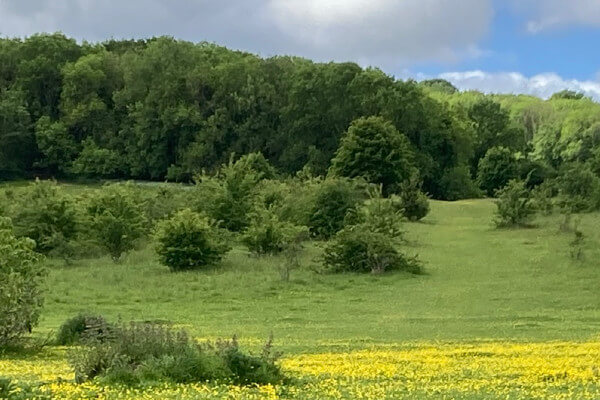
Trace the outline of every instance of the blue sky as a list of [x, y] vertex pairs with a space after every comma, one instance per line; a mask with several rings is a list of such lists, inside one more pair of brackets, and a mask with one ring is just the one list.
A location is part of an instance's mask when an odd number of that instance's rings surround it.
[[561, 89], [580, 90], [600, 101], [600, 52], [597, 45], [600, 41], [600, 0], [218, 0], [0, 0], [0, 36], [26, 36], [33, 33], [61, 31], [80, 40], [100, 41], [109, 38], [125, 38], [167, 35], [191, 41], [208, 41], [266, 56], [285, 54], [299, 55], [320, 61], [355, 61], [364, 66], [376, 66], [400, 78], [446, 78], [462, 89], [478, 89], [486, 92], [525, 93], [546, 97]]
[[[489, 33], [479, 42], [482, 52], [481, 56], [462, 60], [454, 65], [432, 62], [422, 63], [411, 68], [417, 71], [433, 75], [446, 72], [450, 69], [459, 70], [480, 70], [490, 72], [516, 71], [528, 76], [551, 72], [558, 74], [566, 79], [589, 80], [597, 80], [600, 69], [600, 52], [598, 46], [600, 42], [600, 25], [579, 24], [575, 23], [533, 33], [527, 29], [528, 20], [526, 16], [518, 13], [504, 2], [497, 1]], [[563, 0], [567, 6], [570, 0]]]

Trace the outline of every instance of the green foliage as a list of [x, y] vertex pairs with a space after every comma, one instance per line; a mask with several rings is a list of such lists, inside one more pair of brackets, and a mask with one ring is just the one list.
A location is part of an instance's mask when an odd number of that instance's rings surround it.
[[553, 199], [554, 195], [554, 186], [550, 181], [545, 181], [545, 182], [536, 187], [531, 190], [531, 195], [532, 201], [537, 211], [545, 215], [551, 215], [554, 211], [554, 203]]
[[464, 199], [479, 198], [483, 195], [471, 177], [469, 169], [467, 166], [459, 166], [446, 171], [442, 177], [440, 183], [445, 200], [454, 201]]
[[286, 221], [299, 226], [308, 226], [312, 214], [314, 210], [316, 195], [322, 182], [321, 178], [309, 178], [305, 179], [295, 178], [282, 181], [265, 180], [261, 182], [257, 190], [256, 204], [260, 207], [271, 208], [281, 221]]
[[535, 207], [532, 201], [530, 192], [526, 187], [524, 181], [515, 180], [511, 180], [505, 187], [496, 192], [497, 199], [496, 204], [497, 208], [496, 213], [495, 223], [497, 227], [506, 227], [527, 226], [535, 212]]
[[308, 224], [311, 234], [316, 237], [326, 239], [334, 235], [344, 227], [344, 220], [348, 211], [352, 209], [362, 200], [362, 196], [356, 183], [350, 180], [328, 178], [316, 187], [315, 198], [310, 214]]
[[83, 341], [92, 339], [95, 340], [104, 340], [109, 337], [110, 332], [112, 328], [102, 316], [85, 314], [79, 314], [65, 321], [60, 327], [56, 335], [56, 339], [55, 343], [60, 346], [67, 346], [81, 343]]
[[65, 173], [70, 171], [72, 162], [75, 158], [78, 150], [78, 145], [75, 140], [69, 133], [67, 127], [61, 122], [53, 122], [48, 116], [44, 116], [36, 122], [35, 135], [37, 144], [39, 151], [44, 155], [37, 163], [37, 167], [46, 168], [52, 172]]
[[385, 198], [378, 196], [373, 196], [362, 204], [357, 205], [355, 209], [349, 211], [346, 216], [345, 225], [350, 226], [363, 224], [369, 227], [369, 230], [381, 234], [386, 235], [398, 240], [402, 239], [405, 232], [403, 227], [404, 219], [402, 206], [399, 199], [395, 196], [389, 198]]
[[388, 195], [397, 192], [399, 184], [410, 177], [413, 169], [413, 157], [408, 139], [395, 128], [392, 123], [380, 117], [360, 118], [353, 122], [347, 132], [342, 139], [337, 153], [331, 164], [330, 175], [352, 178], [362, 178], [371, 183], [382, 185], [384, 194]]
[[596, 176], [589, 168], [584, 165], [579, 165], [575, 164], [567, 167], [558, 179], [557, 183], [559, 191], [559, 203], [562, 208], [574, 213], [579, 212], [587, 212], [600, 209], [600, 177]]
[[552, 95], [550, 99], [552, 100], [561, 99], [576, 100], [580, 100], [584, 98], [585, 97], [584, 93], [574, 91], [565, 89], [559, 92], [557, 92]]
[[[504, 147], [516, 150], [523, 146], [522, 140], [524, 136], [511, 123], [508, 111], [492, 98], [482, 97], [475, 101], [468, 109], [468, 117], [472, 122], [476, 135], [474, 143], [474, 155], [472, 159], [471, 166], [473, 171], [477, 168], [481, 159], [484, 158], [489, 150], [495, 147]], [[493, 190], [504, 186], [508, 181], [488, 192], [489, 196], [493, 194]]]
[[135, 247], [137, 241], [147, 233], [147, 221], [144, 210], [144, 205], [137, 195], [131, 184], [109, 184], [94, 193], [88, 200], [86, 207], [90, 230], [94, 238], [109, 254], [116, 263], [122, 255]]
[[221, 170], [214, 176], [203, 175], [197, 178], [198, 199], [196, 208], [205, 212], [214, 219], [222, 223], [224, 227], [231, 231], [238, 232], [244, 230], [249, 223], [248, 216], [253, 206], [255, 200], [257, 187], [262, 178], [264, 171], [255, 171], [253, 165], [244, 158], [234, 163], [231, 159], [229, 164], [222, 166]]
[[23, 171], [30, 167], [33, 157], [34, 151], [33, 147], [34, 141], [29, 128], [30, 122], [30, 116], [27, 110], [23, 93], [16, 90], [4, 90], [0, 86], [0, 144], [0, 178], [12, 178], [19, 177]]
[[0, 399], [7, 400], [52, 400], [51, 394], [46, 391], [32, 385], [21, 382], [15, 383], [12, 379], [8, 378], [0, 377]]
[[485, 191], [488, 196], [493, 196], [496, 190], [504, 187], [511, 179], [515, 179], [518, 174], [518, 166], [514, 154], [508, 149], [504, 147], [494, 147], [489, 149], [483, 158], [479, 161], [477, 175], [477, 181], [481, 189]]
[[418, 274], [421, 270], [420, 262], [415, 258], [407, 257], [396, 248], [403, 240], [404, 235], [402, 209], [397, 198], [382, 198], [380, 193], [358, 206], [348, 214], [346, 220], [347, 225], [340, 231], [326, 244], [321, 260], [326, 272], [351, 272], [379, 274], [388, 271], [400, 270]]
[[241, 239], [243, 244], [246, 245], [251, 252], [259, 255], [270, 254], [276, 254], [285, 250], [290, 244], [295, 242], [300, 237], [308, 237], [308, 229], [305, 227], [300, 227], [289, 222], [281, 221], [273, 209], [258, 206], [250, 215], [250, 223], [248, 227], [244, 232]]
[[[314, 174], [365, 178], [368, 182], [383, 184], [385, 196], [394, 193], [415, 167], [421, 176], [423, 190], [434, 199], [453, 199], [478, 197], [468, 177], [476, 177], [479, 163], [491, 148], [503, 147], [520, 156], [519, 170], [511, 178], [525, 179], [531, 189], [569, 162], [588, 163], [596, 174], [600, 174], [598, 151], [600, 147], [600, 105], [578, 93], [562, 91], [546, 101], [531, 96], [485, 95], [474, 91], [460, 92], [447, 81], [436, 79], [419, 82], [398, 80], [374, 68], [362, 68], [354, 63], [316, 63], [296, 57], [264, 58], [207, 43], [194, 43], [163, 37], [141, 40], [112, 40], [102, 44], [79, 43], [61, 34], [41, 34], [22, 39], [0, 38], [0, 179], [15, 179], [34, 175], [97, 178], [117, 178], [190, 182], [202, 171], [216, 171], [233, 154], [244, 155], [239, 161], [241, 169], [253, 170], [256, 179], [275, 179], [281, 171], [292, 175], [306, 167]], [[223, 220], [228, 229], [240, 232], [248, 225], [249, 200], [232, 199], [228, 189], [215, 190], [224, 183], [220, 178], [213, 188], [225, 203], [220, 210], [206, 210], [214, 219]], [[484, 188], [489, 195], [508, 182], [503, 181]]]
[[259, 180], [267, 179], [272, 180], [277, 177], [277, 173], [275, 169], [264, 156], [261, 152], [256, 152], [254, 153], [246, 154], [236, 161], [236, 166], [241, 169], [247, 171], [252, 171], [257, 175]]
[[252, 356], [241, 352], [235, 340], [228, 342], [219, 342], [215, 345], [197, 343], [184, 331], [175, 331], [159, 325], [141, 324], [131, 324], [130, 326], [116, 328], [110, 341], [90, 341], [87, 346], [72, 351], [70, 362], [75, 371], [77, 382], [83, 382], [99, 377], [102, 381], [130, 385], [165, 381], [177, 383], [187, 383], [213, 381], [229, 381], [236, 384], [278, 384], [285, 378], [276, 363], [276, 357], [273, 353], [269, 342], [261, 356]]
[[83, 148], [78, 157], [73, 163], [72, 172], [78, 175], [86, 177], [99, 177], [106, 178], [117, 177], [122, 174], [123, 167], [121, 158], [119, 154], [112, 150], [98, 147], [92, 139], [88, 138], [82, 142]]
[[15, 394], [17, 390], [17, 386], [14, 384], [10, 378], [6, 378], [0, 377], [0, 398], [3, 399], [12, 399]]
[[23, 192], [15, 204], [13, 211], [16, 232], [18, 236], [32, 238], [36, 243], [36, 250], [45, 254], [59, 255], [67, 257], [71, 250], [72, 241], [76, 238], [78, 227], [78, 215], [74, 201], [69, 195], [64, 193], [62, 188], [55, 181], [37, 181]]
[[32, 328], [37, 324], [40, 314], [43, 301], [42, 292], [42, 286], [47, 271], [40, 264], [40, 257], [34, 250], [35, 244], [32, 240], [25, 238], [17, 238], [14, 234], [10, 220], [0, 217], [0, 349], [18, 339], [27, 332], [31, 332]]
[[385, 272], [398, 270], [413, 273], [420, 273], [421, 266], [417, 259], [405, 256], [396, 249], [396, 241], [385, 234], [374, 231], [370, 231], [366, 225], [360, 224], [346, 228], [338, 233], [326, 246], [321, 260], [325, 271], [336, 273], [345, 272], [368, 273], [379, 274]]
[[207, 217], [186, 209], [177, 213], [172, 217], [159, 223], [155, 234], [157, 242], [156, 251], [162, 264], [174, 271], [191, 270], [213, 265], [219, 262], [225, 253], [229, 250], [223, 234], [213, 221]]
[[417, 175], [413, 174], [410, 178], [402, 183], [399, 187], [399, 191], [398, 202], [404, 216], [411, 221], [418, 221], [424, 218], [430, 212], [429, 200], [425, 194], [421, 190], [421, 186]]
[[432, 79], [428, 80], [420, 81], [420, 85], [424, 86], [432, 90], [442, 92], [448, 94], [453, 94], [459, 91], [457, 88], [449, 82], [443, 79]]

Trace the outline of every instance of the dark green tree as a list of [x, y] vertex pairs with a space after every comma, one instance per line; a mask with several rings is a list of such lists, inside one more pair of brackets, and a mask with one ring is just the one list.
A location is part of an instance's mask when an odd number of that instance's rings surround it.
[[0, 178], [11, 178], [21, 176], [30, 167], [34, 153], [33, 147], [34, 143], [33, 136], [30, 130], [30, 117], [26, 107], [24, 96], [22, 92], [15, 90], [4, 90], [0, 89]]
[[488, 150], [484, 158], [479, 161], [477, 180], [480, 188], [489, 196], [493, 196], [497, 190], [503, 187], [512, 179], [518, 177], [518, 163], [513, 153], [508, 149], [504, 147], [493, 147]]
[[331, 175], [352, 178], [362, 178], [371, 183], [382, 185], [384, 194], [388, 195], [397, 191], [399, 184], [410, 177], [413, 170], [413, 155], [407, 138], [395, 129], [391, 123], [380, 117], [370, 117], [359, 119], [353, 122], [342, 140], [329, 171]]

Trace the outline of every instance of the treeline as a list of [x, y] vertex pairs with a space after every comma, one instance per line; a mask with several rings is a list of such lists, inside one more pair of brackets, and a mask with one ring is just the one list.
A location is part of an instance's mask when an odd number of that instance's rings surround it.
[[[22, 39], [0, 39], [0, 180], [34, 176], [75, 178], [79, 177], [189, 181], [200, 171], [214, 172], [235, 153], [236, 157], [260, 151], [281, 174], [294, 174], [302, 170], [318, 175], [326, 174], [344, 135], [353, 121], [363, 117], [380, 116], [407, 138], [425, 191], [434, 198], [455, 199], [478, 195], [480, 188], [491, 194], [513, 178], [526, 179], [534, 185], [574, 162], [585, 164], [596, 173], [600, 172], [600, 105], [576, 93], [562, 92], [547, 101], [527, 96], [488, 96], [475, 92], [460, 93], [446, 81], [400, 81], [375, 68], [364, 69], [353, 63], [317, 63], [297, 57], [261, 58], [208, 43], [196, 44], [165, 37], [134, 41], [129, 40], [79, 44], [61, 34], [41, 34]], [[494, 168], [507, 153], [511, 168]], [[480, 173], [480, 163], [487, 156], [484, 174]]]

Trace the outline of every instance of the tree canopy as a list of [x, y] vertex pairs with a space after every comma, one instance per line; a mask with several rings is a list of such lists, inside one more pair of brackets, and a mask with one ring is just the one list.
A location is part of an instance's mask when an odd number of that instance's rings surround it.
[[[0, 38], [0, 179], [42, 176], [165, 180], [189, 180], [202, 171], [215, 171], [231, 157], [260, 152], [282, 175], [295, 173], [306, 168], [319, 176], [327, 173], [336, 154], [341, 157], [345, 133], [353, 121], [376, 117], [386, 119], [386, 130], [400, 131], [413, 155], [412, 162], [422, 180], [422, 189], [436, 199], [456, 198], [458, 186], [470, 186], [477, 176], [479, 163], [491, 147], [504, 147], [514, 154], [558, 171], [564, 163], [590, 163], [595, 171], [600, 143], [600, 105], [576, 92], [562, 91], [546, 100], [520, 95], [487, 95], [477, 92], [460, 92], [449, 82], [438, 79], [420, 82], [398, 80], [376, 68], [362, 68], [354, 63], [318, 63], [292, 56], [261, 57], [208, 43], [194, 43], [163, 37], [140, 40], [112, 40], [101, 43], [78, 43], [62, 34], [37, 34], [24, 39]], [[388, 184], [389, 177], [372, 178]]]

